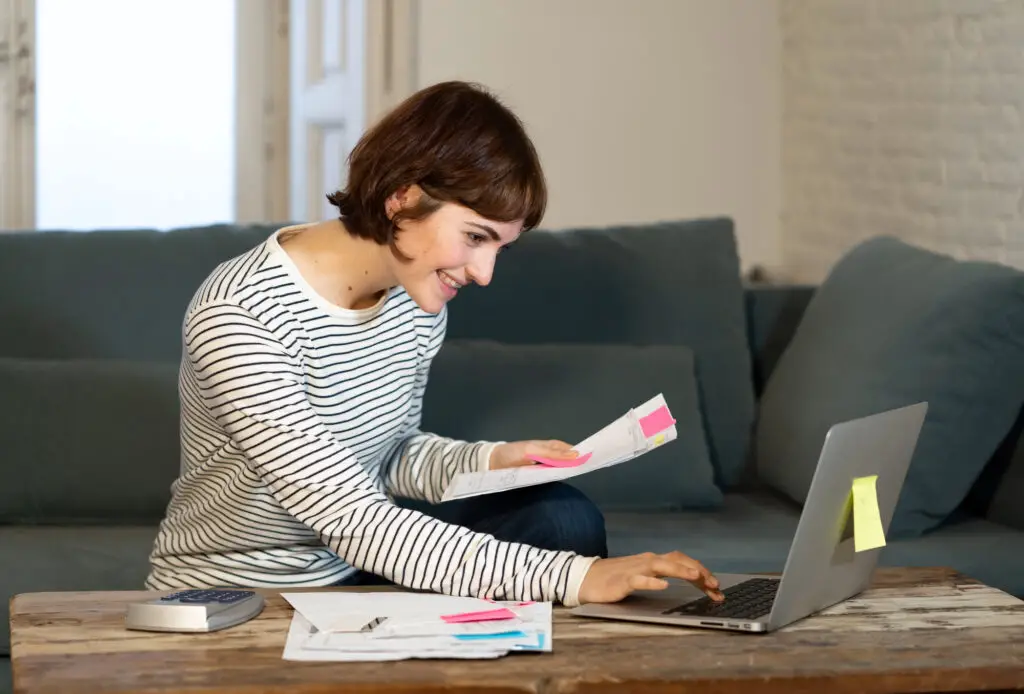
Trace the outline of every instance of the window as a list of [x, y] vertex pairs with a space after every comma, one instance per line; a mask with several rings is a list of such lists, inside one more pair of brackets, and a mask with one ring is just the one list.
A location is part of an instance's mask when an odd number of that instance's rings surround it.
[[234, 217], [235, 58], [235, 0], [36, 0], [37, 135], [36, 224], [38, 229], [167, 228], [233, 221]]

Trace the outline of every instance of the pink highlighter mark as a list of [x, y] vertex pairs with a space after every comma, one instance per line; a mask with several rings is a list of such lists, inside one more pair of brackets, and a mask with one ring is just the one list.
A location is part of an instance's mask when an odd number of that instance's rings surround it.
[[540, 464], [552, 467], [574, 467], [582, 464], [591, 458], [592, 453], [587, 453], [574, 459], [565, 460], [561, 459], [555, 459], [539, 456], [528, 456], [528, 458]]
[[668, 428], [676, 422], [665, 405], [650, 414], [639, 419], [640, 426], [645, 437], [650, 437]]
[[447, 615], [442, 615], [442, 620], [448, 623], [460, 623], [512, 619], [516, 618], [515, 613], [505, 607], [498, 609]]

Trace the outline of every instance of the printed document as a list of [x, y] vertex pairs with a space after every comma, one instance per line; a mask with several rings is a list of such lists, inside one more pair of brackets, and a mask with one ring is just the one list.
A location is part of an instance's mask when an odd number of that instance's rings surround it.
[[677, 436], [675, 424], [663, 395], [659, 394], [646, 402], [630, 410], [574, 447], [583, 461], [579, 465], [554, 467], [542, 464], [499, 470], [457, 474], [452, 480], [443, 497], [444, 501], [481, 495], [571, 478], [631, 460], [657, 447], [675, 440]]

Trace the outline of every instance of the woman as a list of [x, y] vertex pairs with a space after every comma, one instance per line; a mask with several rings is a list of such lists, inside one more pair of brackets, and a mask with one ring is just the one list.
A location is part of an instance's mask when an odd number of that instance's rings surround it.
[[663, 577], [686, 578], [720, 600], [717, 581], [696, 561], [680, 553], [606, 559], [604, 520], [591, 502], [569, 485], [554, 484], [440, 504], [446, 486], [456, 473], [534, 464], [529, 455], [570, 458], [578, 454], [560, 441], [462, 442], [418, 431], [429, 366], [445, 335], [446, 305], [467, 283], [489, 284], [497, 254], [540, 221], [546, 204], [545, 184], [536, 153], [516, 117], [485, 91], [461, 82], [438, 84], [411, 96], [365, 135], [351, 155], [347, 188], [328, 197], [339, 210], [339, 218], [281, 229], [256, 248], [219, 266], [196, 292], [184, 319], [180, 382], [183, 467], [153, 549], [148, 587], [158, 590], [211, 586], [312, 586], [386, 580], [409, 588], [500, 599], [557, 601], [568, 605], [619, 600], [634, 590], [665, 588]]

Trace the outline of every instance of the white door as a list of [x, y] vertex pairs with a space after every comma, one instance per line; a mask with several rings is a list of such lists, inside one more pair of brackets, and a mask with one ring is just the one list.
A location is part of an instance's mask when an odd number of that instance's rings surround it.
[[289, 139], [289, 211], [291, 221], [313, 221], [337, 216], [337, 209], [327, 202], [326, 196], [345, 185], [347, 157], [367, 127], [383, 112], [411, 93], [415, 87], [415, 60], [416, 0], [290, 0], [289, 35], [290, 68]]
[[326, 195], [343, 186], [346, 157], [364, 129], [365, 95], [365, 3], [380, 0], [291, 0], [289, 24], [290, 38], [290, 218], [294, 221], [313, 221], [336, 216], [337, 210], [327, 202]]

